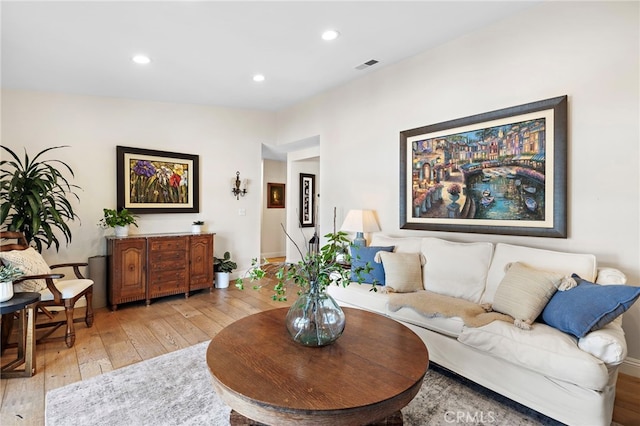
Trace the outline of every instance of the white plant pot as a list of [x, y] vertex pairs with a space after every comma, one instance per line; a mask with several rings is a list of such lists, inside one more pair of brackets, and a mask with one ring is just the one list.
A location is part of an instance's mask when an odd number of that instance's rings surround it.
[[230, 273], [226, 272], [216, 272], [215, 275], [215, 287], [218, 288], [228, 288], [229, 284], [229, 281]]
[[9, 300], [13, 297], [14, 293], [13, 288], [13, 283], [12, 281], [8, 281], [6, 282], [1, 282], [0, 285], [0, 302], [4, 302]]
[[191, 225], [191, 233], [196, 234], [200, 234], [202, 231], [202, 225]]
[[126, 226], [115, 226], [115, 236], [118, 237], [127, 237], [129, 232], [129, 225], [124, 225]]

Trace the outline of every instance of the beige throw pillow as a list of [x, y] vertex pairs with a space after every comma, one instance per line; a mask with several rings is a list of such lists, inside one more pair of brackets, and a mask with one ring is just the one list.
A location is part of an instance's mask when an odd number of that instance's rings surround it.
[[385, 275], [385, 286], [388, 291], [402, 293], [418, 291], [423, 289], [421, 267], [423, 263], [421, 254], [417, 253], [396, 253], [379, 251], [376, 255], [376, 262], [381, 261], [384, 267]]
[[[27, 275], [33, 275], [50, 274], [51, 270], [48, 265], [39, 252], [30, 246], [27, 250], [15, 250], [4, 252], [0, 252], [0, 258], [5, 265], [12, 265], [23, 271]], [[38, 280], [26, 280], [14, 285], [14, 292], [39, 292], [47, 287], [46, 282], [43, 278]]]
[[556, 272], [534, 269], [521, 262], [515, 262], [510, 266], [496, 291], [492, 306], [493, 310], [509, 315], [528, 324], [532, 324], [540, 314], [557, 289], [563, 278], [562, 274]]

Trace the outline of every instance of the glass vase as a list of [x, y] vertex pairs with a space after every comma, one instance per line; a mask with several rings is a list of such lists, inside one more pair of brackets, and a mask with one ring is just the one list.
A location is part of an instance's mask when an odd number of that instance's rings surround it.
[[324, 291], [320, 291], [315, 283], [311, 283], [309, 290], [301, 295], [293, 304], [288, 311], [285, 322], [288, 330], [294, 341], [306, 346], [318, 347], [328, 345], [335, 341], [342, 335], [345, 325], [345, 314], [333, 298]]

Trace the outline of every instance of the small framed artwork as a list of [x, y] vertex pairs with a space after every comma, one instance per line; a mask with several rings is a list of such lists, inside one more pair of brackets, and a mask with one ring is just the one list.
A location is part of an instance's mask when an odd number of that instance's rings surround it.
[[567, 238], [566, 209], [567, 178], [567, 95], [430, 125], [400, 132], [400, 229], [410, 229]]
[[267, 183], [267, 191], [268, 195], [267, 202], [267, 208], [285, 208], [285, 183]]
[[315, 175], [311, 174], [300, 173], [300, 227], [315, 227], [315, 222], [314, 212], [315, 210]]
[[125, 208], [134, 213], [190, 213], [199, 212], [199, 157], [195, 155], [127, 147], [117, 146], [117, 209]]

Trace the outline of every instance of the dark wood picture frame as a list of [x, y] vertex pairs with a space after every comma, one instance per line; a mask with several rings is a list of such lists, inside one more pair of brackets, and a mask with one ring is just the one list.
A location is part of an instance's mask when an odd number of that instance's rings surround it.
[[267, 183], [267, 208], [285, 208], [286, 203], [285, 190], [285, 183]]
[[199, 213], [199, 156], [195, 155], [120, 146], [116, 146], [117, 190], [117, 209], [125, 208], [134, 213]]
[[301, 227], [315, 227], [315, 175], [312, 174], [300, 173], [300, 198], [299, 221]]
[[400, 229], [407, 229], [567, 238], [567, 95], [430, 125], [400, 132]]

